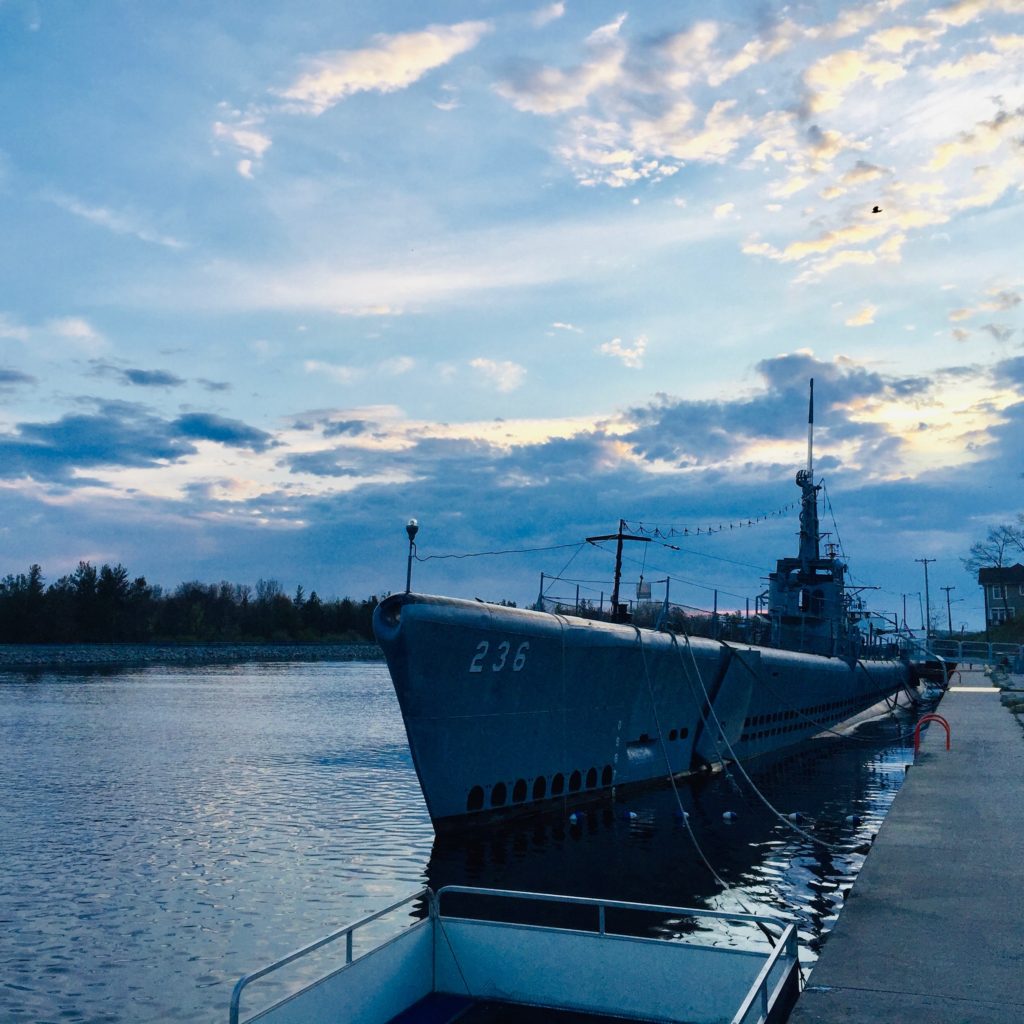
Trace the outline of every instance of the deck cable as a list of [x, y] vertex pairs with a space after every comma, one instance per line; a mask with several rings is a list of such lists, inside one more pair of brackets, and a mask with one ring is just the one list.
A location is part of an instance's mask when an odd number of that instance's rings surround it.
[[634, 625], [650, 698], [652, 710], [659, 739], [659, 743], [666, 765], [667, 773], [678, 810], [689, 834], [691, 840], [705, 866], [717, 882], [726, 890], [732, 887], [721, 877], [704, 853], [691, 827], [688, 814], [684, 809], [675, 778], [657, 709], [657, 704], [649, 671], [640, 628]]
[[[684, 809], [676, 781], [657, 709], [657, 705], [640, 628], [634, 625], [647, 685], [660, 746], [666, 765], [667, 775], [679, 813], [693, 846], [707, 869], [723, 890], [730, 893], [743, 912], [753, 917], [757, 916], [740, 898], [735, 888], [727, 883], [716, 870], [704, 852], [691, 826], [688, 813]], [[755, 925], [769, 940], [773, 948], [782, 936], [775, 934], [763, 921], [754, 921]]]
[[440, 904], [439, 900], [435, 895], [436, 907], [436, 914], [435, 919], [441, 931], [453, 960], [467, 994], [471, 999], [475, 998], [471, 990], [444, 924], [440, 911]]
[[548, 586], [547, 591], [542, 591], [540, 596], [542, 600], [551, 589], [555, 582], [560, 580], [561, 576], [568, 568], [587, 544], [586, 540], [577, 546], [576, 549], [556, 576], [551, 578], [552, 582]]
[[[782, 824], [811, 842], [824, 848], [835, 854], [846, 855], [849, 851], [823, 840], [797, 825], [775, 808], [750, 777], [727, 738], [704, 683], [687, 633], [683, 633], [698, 682], [704, 695], [709, 714], [713, 719], [718, 730], [712, 730], [712, 738], [717, 752], [722, 756], [717, 736], [720, 737], [733, 762], [733, 766], [739, 771], [753, 791], [767, 808]], [[679, 656], [684, 673], [689, 682], [689, 674], [675, 634], [669, 634]], [[702, 717], [706, 717], [702, 711]]]

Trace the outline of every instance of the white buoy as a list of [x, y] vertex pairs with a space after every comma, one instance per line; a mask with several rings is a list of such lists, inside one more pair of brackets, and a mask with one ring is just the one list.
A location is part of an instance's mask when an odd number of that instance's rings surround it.
[[685, 810], [681, 811], [677, 809], [673, 812], [673, 816], [675, 820], [680, 821], [685, 821], [689, 819], [689, 814]]
[[728, 824], [733, 824], [738, 820], [738, 816], [736, 812], [730, 811], [725, 811], [722, 816], [723, 821]]
[[855, 814], [851, 814], [845, 818], [845, 822], [850, 825], [859, 825], [862, 819], [859, 815]]
[[630, 811], [625, 812], [624, 816], [625, 820], [632, 821], [637, 820], [638, 816], [635, 811], [630, 810]]
[[803, 821], [803, 815], [799, 812], [791, 812], [787, 817], [788, 820], [793, 823], [798, 824]]
[[579, 815], [574, 812], [569, 815], [568, 821], [570, 825], [577, 825], [579, 821]]

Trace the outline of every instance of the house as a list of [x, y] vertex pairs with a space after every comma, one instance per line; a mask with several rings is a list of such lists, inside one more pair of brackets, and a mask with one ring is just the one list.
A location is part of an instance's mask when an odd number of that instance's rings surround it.
[[987, 567], [979, 569], [978, 582], [982, 586], [985, 598], [986, 619], [987, 625], [998, 625], [1011, 619], [1024, 619], [1024, 565], [1019, 563], [1008, 567]]

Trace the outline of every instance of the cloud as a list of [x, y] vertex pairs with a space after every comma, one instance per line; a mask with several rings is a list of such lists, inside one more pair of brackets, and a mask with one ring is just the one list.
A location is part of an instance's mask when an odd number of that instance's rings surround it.
[[15, 321], [6, 314], [0, 314], [0, 338], [13, 340], [23, 342], [28, 342], [31, 337], [31, 332], [28, 327]]
[[44, 198], [55, 205], [79, 217], [116, 234], [131, 236], [146, 242], [173, 249], [185, 249], [185, 243], [172, 236], [161, 233], [146, 224], [144, 218], [131, 212], [117, 211], [104, 207], [87, 204], [72, 196], [62, 193], [47, 193]]
[[323, 436], [327, 437], [344, 436], [342, 435], [357, 436], [364, 434], [372, 428], [373, 424], [363, 419], [347, 419], [327, 422], [322, 429]]
[[122, 376], [126, 383], [146, 387], [178, 387], [184, 385], [187, 381], [167, 371], [157, 370], [146, 370], [134, 368], [129, 368], [121, 371]]
[[1008, 341], [1014, 333], [1014, 328], [1004, 324], [988, 323], [981, 326], [981, 329], [987, 332], [998, 342], [1002, 343]]
[[511, 392], [521, 387], [525, 380], [527, 370], [522, 366], [511, 361], [495, 361], [484, 358], [477, 358], [470, 361], [470, 366], [474, 369], [486, 380], [495, 386], [501, 392]]
[[448, 63], [457, 56], [474, 48], [492, 28], [487, 21], [467, 21], [451, 25], [431, 25], [422, 31], [374, 36], [373, 45], [363, 49], [325, 52], [307, 61], [307, 70], [289, 86], [280, 91], [280, 95], [308, 113], [319, 115], [349, 96], [366, 91], [389, 93], [409, 87], [430, 71]]
[[561, 0], [557, 2], [553, 2], [535, 10], [530, 17], [531, 24], [539, 28], [563, 17], [565, 13], [565, 3]]
[[893, 61], [872, 58], [866, 54], [855, 50], [842, 50], [830, 54], [818, 60], [805, 72], [804, 81], [809, 93], [808, 108], [814, 115], [834, 110], [840, 106], [849, 91], [860, 82], [867, 81], [877, 89], [904, 76], [906, 72], [901, 65]]
[[320, 477], [354, 477], [365, 475], [365, 467], [353, 464], [354, 455], [351, 449], [346, 448], [333, 451], [320, 451], [288, 454], [281, 462], [293, 474], [308, 474]]
[[234, 447], [246, 448], [255, 451], [263, 451], [276, 444], [271, 434], [237, 420], [226, 418], [210, 413], [191, 413], [180, 416], [170, 424], [170, 428], [180, 437], [196, 440], [206, 440]]
[[96, 402], [96, 412], [66, 415], [50, 423], [24, 422], [17, 424], [14, 432], [0, 436], [0, 476], [6, 478], [31, 477], [35, 479], [73, 481], [76, 470], [106, 466], [151, 467], [178, 460], [196, 451], [194, 445], [167, 422], [138, 405], [121, 402]]
[[932, 171], [942, 170], [955, 160], [965, 157], [975, 157], [992, 153], [1006, 140], [1011, 138], [1019, 132], [1024, 121], [1024, 105], [1011, 111], [1001, 110], [990, 120], [978, 122], [971, 131], [960, 132], [955, 139], [937, 146], [928, 168]]
[[403, 314], [403, 309], [389, 304], [378, 303], [367, 305], [351, 305], [338, 307], [335, 311], [338, 315], [344, 316], [359, 317], [397, 316]]
[[855, 314], [845, 321], [845, 326], [856, 327], [869, 325], [874, 323], [874, 317], [878, 310], [877, 306], [870, 304], [866, 304]]
[[927, 70], [927, 75], [936, 80], [955, 80], [965, 78], [972, 75], [994, 70], [1002, 66], [1003, 62], [1003, 57], [991, 51], [981, 51], [962, 56], [955, 61], [943, 63]]
[[1019, 0], [958, 0], [956, 2], [937, 7], [926, 13], [926, 18], [943, 26], [962, 27], [991, 11], [1002, 12], [1010, 14], [1019, 13]]
[[1017, 308], [1022, 303], [1022, 294], [1015, 288], [1000, 284], [989, 288], [984, 293], [986, 297], [971, 306], [967, 306], [954, 309], [949, 312], [948, 317], [951, 321], [958, 322], [965, 321], [983, 313], [1007, 313]]
[[600, 345], [598, 351], [606, 355], [620, 359], [625, 367], [637, 369], [643, 367], [643, 357], [647, 348], [648, 340], [646, 336], [640, 335], [629, 345], [624, 344], [620, 338], [615, 338]]
[[126, 368], [101, 359], [94, 359], [90, 361], [91, 372], [97, 376], [106, 376], [115, 378], [125, 385], [162, 388], [179, 387], [187, 384], [185, 380], [168, 371], [158, 370], [147, 370], [136, 368]]
[[10, 369], [0, 368], [0, 392], [12, 391], [15, 387], [25, 384], [34, 384], [38, 383], [37, 378], [23, 372]]
[[664, 394], [647, 406], [628, 410], [635, 427], [621, 436], [644, 460], [681, 468], [707, 466], [738, 458], [764, 461], [774, 441], [798, 441], [803, 421], [797, 410], [806, 409], [808, 380], [814, 377], [821, 422], [831, 444], [855, 444], [848, 457], [853, 462], [875, 450], [881, 442], [899, 445], [899, 437], [882, 423], [864, 420], [863, 410], [880, 402], [907, 402], [925, 394], [932, 385], [926, 378], [884, 376], [842, 356], [830, 361], [819, 360], [811, 353], [802, 351], [762, 360], [755, 368], [764, 386], [751, 396], [726, 401], [678, 399]]
[[361, 371], [354, 367], [338, 364], [333, 364], [317, 360], [306, 360], [303, 364], [304, 371], [309, 374], [316, 374], [325, 376], [340, 384], [349, 384], [360, 376]]
[[255, 112], [243, 113], [242, 111], [228, 108], [226, 104], [221, 104], [226, 120], [215, 121], [213, 125], [213, 133], [216, 138], [227, 142], [243, 155], [236, 165], [237, 172], [244, 177], [252, 179], [265, 153], [273, 145], [270, 136], [263, 130], [264, 114]]
[[879, 30], [871, 34], [869, 41], [871, 45], [894, 54], [899, 54], [910, 45], [917, 44], [931, 44], [945, 32], [945, 28], [940, 26], [928, 26], [904, 24]]
[[583, 329], [570, 323], [556, 321], [551, 324], [552, 328], [562, 331], [583, 334]]
[[618, 35], [626, 15], [622, 16], [592, 32], [586, 41], [589, 59], [565, 70], [549, 66], [540, 66], [533, 62], [522, 61], [513, 66], [504, 78], [495, 83], [495, 91], [519, 110], [542, 115], [551, 115], [583, 106], [594, 92], [618, 81], [622, 77], [626, 47]]
[[50, 319], [46, 322], [43, 329], [46, 333], [68, 342], [75, 347], [83, 350], [88, 353], [96, 353], [109, 347], [105, 338], [86, 320], [80, 317], [69, 316]]
[[399, 376], [411, 372], [416, 366], [416, 360], [408, 356], [396, 356], [384, 360], [379, 363], [377, 367], [379, 372], [392, 376]]

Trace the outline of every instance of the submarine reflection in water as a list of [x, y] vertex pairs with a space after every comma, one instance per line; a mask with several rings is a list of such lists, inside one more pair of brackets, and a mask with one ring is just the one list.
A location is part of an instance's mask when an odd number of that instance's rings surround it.
[[[760, 758], [750, 776], [769, 802], [784, 815], [800, 814], [799, 827], [827, 843], [829, 848], [809, 840], [778, 820], [735, 769], [694, 777], [676, 787], [701, 850], [730, 889], [724, 892], [696, 850], [669, 783], [616, 799], [606, 795], [575, 809], [575, 821], [558, 811], [489, 828], [436, 835], [425, 881], [434, 890], [454, 884], [522, 891], [547, 892], [668, 905], [790, 915], [798, 920], [803, 960], [814, 959], [843, 902], [912, 759], [912, 745], [898, 737], [912, 735], [914, 716], [903, 711], [865, 724], [847, 737], [818, 738], [769, 761]], [[733, 823], [723, 820], [727, 811], [736, 814]]]

